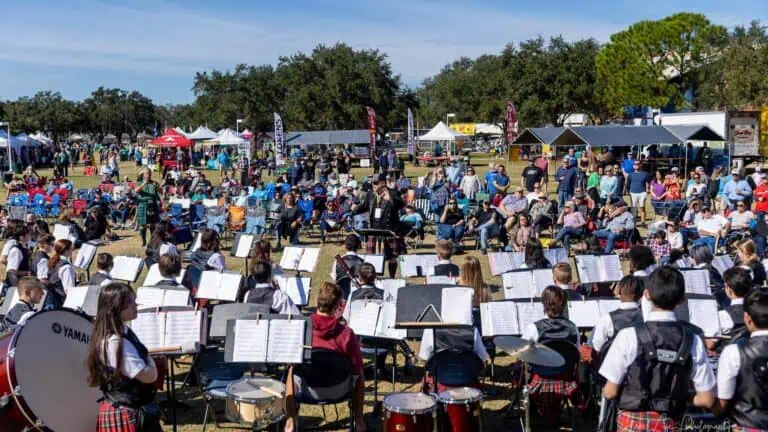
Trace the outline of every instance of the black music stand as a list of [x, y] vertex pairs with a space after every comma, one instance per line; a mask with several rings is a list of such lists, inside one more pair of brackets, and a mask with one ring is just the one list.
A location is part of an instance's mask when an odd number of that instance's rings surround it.
[[375, 254], [380, 252], [383, 253], [383, 241], [392, 239], [398, 236], [394, 231], [387, 229], [380, 229], [368, 228], [364, 229], [354, 230], [355, 233], [361, 236], [369, 237], [373, 237], [374, 241], [374, 251], [366, 251]]

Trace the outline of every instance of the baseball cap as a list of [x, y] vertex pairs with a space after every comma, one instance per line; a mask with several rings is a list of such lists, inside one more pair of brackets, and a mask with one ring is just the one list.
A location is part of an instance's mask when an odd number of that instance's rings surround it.
[[679, 168], [677, 167], [672, 167], [671, 170], [671, 172], [679, 172]]
[[731, 175], [740, 175], [740, 174], [739, 170], [735, 169], [731, 171]]

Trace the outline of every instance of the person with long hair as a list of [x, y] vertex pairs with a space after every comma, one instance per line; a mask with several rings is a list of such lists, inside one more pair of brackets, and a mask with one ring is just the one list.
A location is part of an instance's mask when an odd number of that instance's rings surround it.
[[224, 271], [226, 267], [224, 255], [220, 253], [221, 248], [218, 234], [215, 230], [207, 229], [202, 232], [201, 239], [200, 248], [192, 254], [190, 266], [191, 265], [201, 271], [210, 270]]
[[156, 391], [153, 383], [157, 380], [158, 372], [155, 364], [147, 349], [132, 330], [126, 324], [137, 317], [136, 293], [127, 285], [120, 283], [112, 283], [102, 288], [98, 300], [98, 309], [87, 352], [86, 363], [88, 386], [99, 387], [104, 397], [101, 403], [96, 428], [96, 432], [116, 432], [161, 431], [160, 424], [156, 417], [149, 419], [144, 415], [144, 425], [139, 425], [140, 409], [153, 403]]
[[736, 248], [738, 262], [740, 266], [751, 271], [754, 285], [762, 286], [766, 279], [766, 271], [759, 259], [755, 243], [750, 238], [737, 244]]
[[160, 185], [152, 180], [151, 171], [147, 166], [141, 172], [142, 180], [135, 190], [138, 199], [137, 216], [137, 222], [142, 242], [142, 246], [146, 246], [147, 243], [146, 238], [147, 226], [152, 232], [159, 218]]
[[488, 301], [489, 297], [488, 288], [484, 281], [480, 262], [475, 256], [466, 256], [460, 268], [460, 279], [458, 285], [470, 287], [473, 289], [473, 299], [472, 303], [473, 307], [479, 307], [480, 303], [484, 303]]
[[532, 236], [525, 244], [524, 252], [525, 250], [525, 268], [534, 269], [540, 269], [551, 268], [552, 264], [547, 259], [544, 255], [543, 248], [539, 240]]
[[60, 239], [55, 242], [54, 247], [54, 254], [48, 261], [48, 295], [46, 299], [46, 305], [51, 305], [54, 307], [61, 307], [70, 289], [76, 287], [76, 273], [74, 267], [71, 263], [71, 255], [74, 249], [74, 245], [70, 240], [64, 239]]
[[283, 205], [280, 210], [280, 220], [277, 226], [277, 249], [281, 248], [282, 239], [290, 239], [290, 242], [293, 246], [299, 244], [299, 230], [301, 226], [301, 222], [303, 217], [303, 213], [296, 203], [296, 197], [291, 193], [287, 193], [283, 199]]
[[145, 251], [147, 257], [146, 262], [148, 267], [157, 262], [160, 256], [168, 254], [173, 255], [180, 256], [177, 247], [172, 243], [173, 237], [173, 225], [167, 221], [162, 221], [157, 224], [147, 245]]

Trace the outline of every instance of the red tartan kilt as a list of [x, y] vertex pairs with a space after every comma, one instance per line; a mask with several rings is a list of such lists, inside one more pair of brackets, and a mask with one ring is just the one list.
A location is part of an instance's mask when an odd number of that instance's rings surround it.
[[629, 411], [619, 411], [617, 418], [617, 432], [666, 432], [679, 430], [680, 422], [656, 412], [646, 411], [641, 412]]
[[101, 404], [97, 421], [96, 432], [138, 432], [138, 428], [137, 421], [138, 417], [137, 410], [125, 407], [115, 408], [110, 402], [104, 401]]

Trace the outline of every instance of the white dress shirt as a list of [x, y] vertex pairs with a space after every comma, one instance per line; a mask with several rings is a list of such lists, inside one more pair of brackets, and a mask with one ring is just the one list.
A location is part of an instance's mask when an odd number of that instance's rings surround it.
[[[427, 329], [423, 332], [419, 354], [419, 357], [425, 361], [428, 361], [434, 353], [434, 334], [432, 329]], [[479, 332], [476, 327], [474, 329], [473, 352], [484, 362], [489, 358]]]
[[[738, 346], [734, 344], [730, 344], [724, 348], [719, 359], [717, 371], [717, 398], [724, 400], [728, 400], [732, 399], [736, 391], [737, 379], [741, 365], [741, 359]], [[768, 330], [759, 330], [752, 333], [749, 337], [768, 336]]]
[[209, 258], [206, 263], [206, 265], [212, 267], [216, 270], [221, 272], [226, 270], [225, 259], [223, 255], [218, 252], [214, 252]]
[[103, 270], [98, 270], [97, 272], [98, 274], [102, 274], [106, 276], [106, 279], [105, 279], [101, 282], [100, 287], [104, 287], [109, 284], [113, 282], [113, 280], [110, 274], [110, 273], [107, 272]]
[[48, 269], [49, 258], [43, 257], [38, 263], [35, 270], [37, 278], [41, 280], [47, 279], [49, 270]]
[[180, 255], [177, 248], [174, 244], [168, 243], [162, 243], [159, 249], [159, 254], [160, 256], [167, 255], [180, 256]]
[[[278, 314], [283, 314], [300, 315], [300, 312], [288, 295], [280, 289], [276, 289], [273, 295], [273, 299], [271, 309], [277, 311]], [[272, 284], [267, 283], [257, 284], [253, 288], [272, 288]], [[249, 290], [244, 302], [248, 303], [250, 292]]]
[[[136, 348], [132, 343], [123, 337], [122, 352], [122, 362], [121, 373], [131, 379], [136, 377], [148, 364], [140, 357]], [[118, 346], [120, 339], [117, 335], [113, 335], [108, 338], [107, 355], [107, 365], [112, 368], [117, 368], [117, 358]]]
[[[734, 326], [734, 323], [729, 313], [725, 310], [720, 310], [718, 313], [720, 325], [720, 334], [726, 334], [732, 330]], [[743, 305], [744, 299], [742, 298], [732, 298], [731, 301], [731, 305]]]
[[11, 247], [12, 247], [17, 244], [16, 240], [12, 238], [9, 238], [4, 244], [2, 250], [2, 252], [0, 252], [0, 256], [7, 257], [10, 251]]
[[[14, 270], [18, 270], [21, 263], [23, 259], [23, 255], [19, 247], [13, 247], [9, 249], [7, 256], [7, 263], [6, 267], [7, 271]], [[16, 245], [16, 243], [13, 244]]]
[[[602, 316], [596, 325], [591, 336], [592, 338], [592, 346], [596, 352], [600, 352], [604, 346], [615, 334], [615, 330], [609, 313]], [[640, 307], [638, 303], [632, 302], [622, 302], [618, 305], [620, 310], [634, 310]]]
[[69, 290], [76, 286], [76, 273], [74, 268], [66, 258], [60, 258], [65, 264], [60, 267], [58, 271], [58, 275], [61, 281], [65, 294], [69, 292]]
[[[623, 382], [627, 372], [638, 356], [638, 343], [635, 328], [631, 327], [622, 330], [618, 333], [604, 359], [599, 371], [602, 376], [612, 383], [619, 384]], [[691, 379], [697, 392], [703, 392], [712, 390], [716, 383], [715, 376], [708, 360], [705, 345], [701, 338], [697, 334], [692, 342], [691, 355], [692, 360]], [[652, 311], [646, 321], [663, 322], [675, 322], [676, 318], [673, 311]]]

